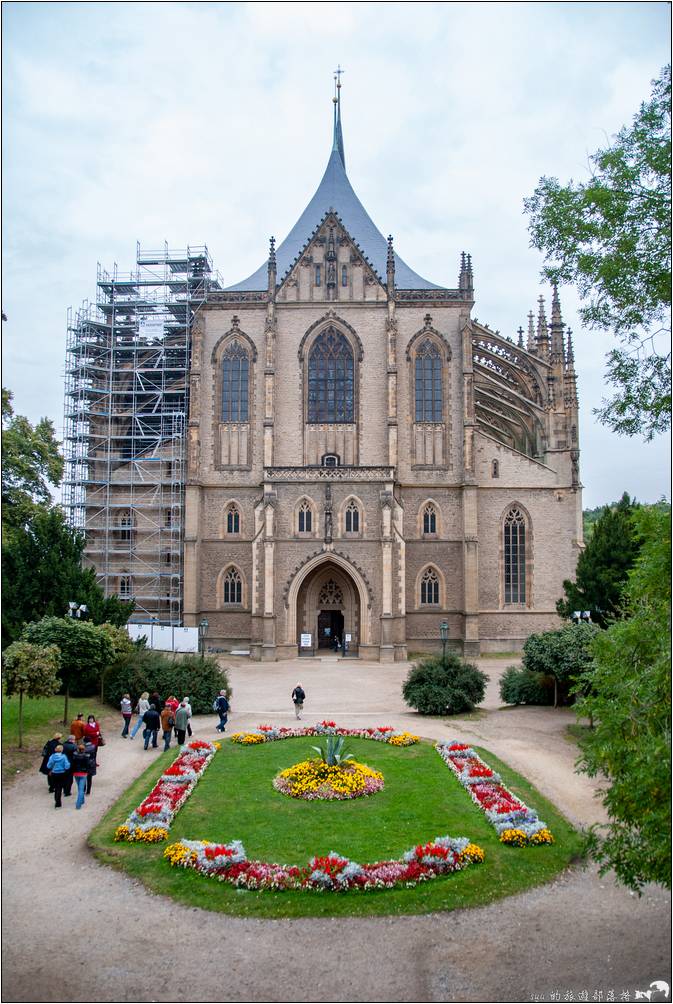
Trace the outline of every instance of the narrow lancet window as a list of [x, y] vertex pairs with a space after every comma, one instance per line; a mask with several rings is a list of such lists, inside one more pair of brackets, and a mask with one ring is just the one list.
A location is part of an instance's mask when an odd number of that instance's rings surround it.
[[504, 539], [503, 543], [504, 561], [504, 594], [505, 604], [525, 604], [526, 600], [526, 523], [524, 515], [518, 507], [513, 507], [506, 515], [503, 529]]
[[420, 422], [441, 422], [443, 406], [442, 381], [442, 362], [439, 350], [434, 342], [427, 338], [419, 348], [416, 355], [415, 368], [415, 421]]
[[345, 531], [348, 533], [359, 533], [359, 515], [360, 515], [358, 506], [355, 502], [351, 501], [346, 508], [345, 513]]
[[423, 517], [423, 533], [427, 535], [430, 534], [435, 534], [437, 531], [437, 519], [435, 507], [430, 504], [425, 507]]
[[249, 375], [249, 355], [241, 343], [235, 340], [228, 346], [223, 355], [222, 364], [222, 422], [248, 422]]
[[300, 533], [307, 532], [311, 532], [312, 528], [312, 511], [308, 503], [304, 502], [299, 509], [298, 518], [298, 530]]
[[238, 534], [240, 531], [240, 515], [239, 511], [235, 505], [231, 505], [227, 511], [227, 533], [232, 534]]

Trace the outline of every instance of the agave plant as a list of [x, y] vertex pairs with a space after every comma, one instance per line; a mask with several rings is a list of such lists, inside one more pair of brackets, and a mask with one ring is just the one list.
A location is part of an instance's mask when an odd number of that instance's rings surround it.
[[353, 758], [353, 754], [346, 752], [345, 747], [345, 737], [341, 736], [330, 735], [326, 737], [326, 746], [313, 746], [312, 748], [319, 753], [324, 763], [330, 766], [341, 766], [347, 761]]

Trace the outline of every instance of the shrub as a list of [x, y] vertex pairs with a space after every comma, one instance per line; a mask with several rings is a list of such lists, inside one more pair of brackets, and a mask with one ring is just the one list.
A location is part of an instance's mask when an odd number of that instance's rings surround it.
[[454, 714], [473, 710], [475, 706], [483, 700], [488, 677], [473, 664], [465, 663], [456, 655], [449, 653], [444, 660], [442, 657], [425, 657], [412, 666], [402, 690], [405, 701], [422, 714], [439, 715]]
[[524, 668], [534, 673], [552, 676], [555, 684], [554, 706], [569, 702], [569, 692], [577, 679], [585, 674], [592, 664], [591, 646], [600, 629], [592, 623], [581, 623], [576, 625], [568, 625], [559, 630], [530, 635], [524, 644], [522, 661]]
[[226, 673], [212, 656], [202, 659], [197, 654], [174, 658], [167, 654], [147, 649], [136, 648], [131, 652], [123, 653], [110, 668], [106, 676], [106, 700], [118, 709], [122, 694], [129, 693], [135, 703], [141, 693], [147, 691], [151, 693], [156, 690], [164, 699], [172, 694], [179, 699], [188, 695], [194, 714], [210, 712], [214, 698], [222, 688], [231, 696], [231, 689]]
[[554, 698], [554, 684], [553, 679], [546, 675], [515, 666], [511, 666], [506, 669], [499, 683], [500, 695], [503, 702], [508, 704], [537, 705], [552, 705]]

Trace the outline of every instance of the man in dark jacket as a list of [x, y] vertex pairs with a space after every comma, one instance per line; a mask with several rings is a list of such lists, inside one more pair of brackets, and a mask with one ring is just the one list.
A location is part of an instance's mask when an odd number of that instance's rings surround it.
[[301, 713], [303, 709], [303, 704], [306, 696], [301, 684], [297, 684], [292, 693], [292, 700], [294, 704], [296, 718], [301, 720]]
[[152, 738], [152, 744], [153, 748], [157, 748], [158, 744], [158, 732], [161, 723], [159, 714], [155, 706], [152, 702], [149, 708], [145, 713], [143, 717], [143, 723], [144, 727], [143, 731], [144, 749], [148, 749], [150, 737]]
[[221, 690], [215, 702], [217, 712], [220, 720], [216, 730], [224, 733], [226, 730], [226, 726], [228, 718], [228, 712], [230, 707], [225, 690]]
[[77, 750], [77, 744], [74, 735], [71, 734], [66, 742], [63, 743], [63, 753], [67, 756], [70, 763], [70, 768], [64, 780], [63, 794], [67, 797], [71, 795], [73, 780], [72, 763], [74, 755]]

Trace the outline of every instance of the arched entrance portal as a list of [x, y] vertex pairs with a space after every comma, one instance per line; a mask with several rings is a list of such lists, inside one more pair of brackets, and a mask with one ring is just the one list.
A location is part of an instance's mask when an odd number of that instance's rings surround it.
[[359, 589], [352, 577], [346, 569], [333, 561], [327, 560], [308, 572], [298, 588], [296, 603], [296, 640], [298, 645], [302, 634], [311, 634], [313, 650], [333, 651], [336, 637], [342, 645], [345, 638], [350, 654], [357, 654], [361, 638], [361, 606]]

